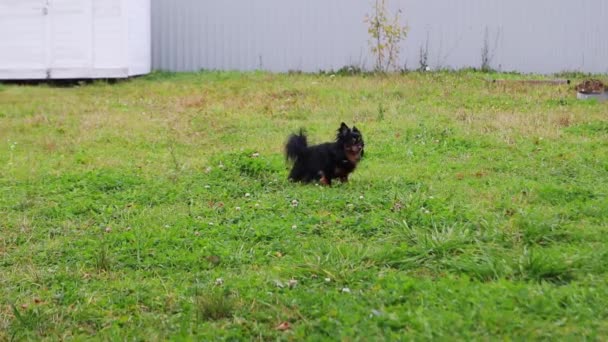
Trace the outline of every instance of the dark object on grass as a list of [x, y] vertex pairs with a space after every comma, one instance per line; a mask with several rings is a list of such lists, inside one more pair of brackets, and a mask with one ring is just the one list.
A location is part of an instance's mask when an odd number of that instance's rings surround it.
[[308, 146], [307, 137], [301, 128], [299, 134], [293, 134], [289, 137], [285, 147], [286, 158], [294, 163], [293, 167], [289, 175], [289, 179], [293, 181], [300, 181], [306, 183], [313, 181], [318, 181], [322, 184], [331, 185], [332, 179], [337, 178], [344, 182], [348, 181], [348, 175], [353, 172], [363, 156], [364, 152], [364, 143], [362, 134], [355, 126], [351, 130], [343, 121], [337, 132], [336, 141], [324, 143], [318, 145]]

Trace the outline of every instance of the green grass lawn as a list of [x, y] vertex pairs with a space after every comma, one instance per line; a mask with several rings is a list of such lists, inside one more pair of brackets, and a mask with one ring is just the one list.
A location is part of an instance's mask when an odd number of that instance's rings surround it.
[[[608, 103], [577, 101], [573, 85], [519, 83], [528, 76], [468, 72], [346, 76], [293, 74], [205, 72], [189, 74], [157, 74], [113, 84], [101, 82], [71, 86], [0, 84], [0, 339], [199, 340], [222, 339], [263, 340], [384, 340], [602, 339], [608, 337]], [[327, 187], [290, 183], [282, 150], [287, 135], [304, 126], [313, 144], [333, 139], [341, 120], [362, 130], [366, 144], [365, 158], [348, 183]], [[508, 79], [514, 82], [488, 82], [492, 79]]]

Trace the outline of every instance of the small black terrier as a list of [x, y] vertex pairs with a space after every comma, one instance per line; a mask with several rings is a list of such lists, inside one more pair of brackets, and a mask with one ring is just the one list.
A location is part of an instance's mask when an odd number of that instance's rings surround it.
[[294, 162], [293, 167], [289, 175], [289, 179], [293, 181], [300, 181], [306, 183], [313, 181], [318, 181], [322, 184], [331, 185], [332, 179], [337, 178], [344, 182], [348, 181], [348, 175], [353, 172], [363, 156], [364, 152], [364, 143], [362, 133], [354, 126], [351, 130], [343, 121], [337, 132], [336, 141], [312, 146], [308, 146], [307, 138], [302, 129], [298, 135], [293, 134], [289, 137], [285, 147], [286, 158]]

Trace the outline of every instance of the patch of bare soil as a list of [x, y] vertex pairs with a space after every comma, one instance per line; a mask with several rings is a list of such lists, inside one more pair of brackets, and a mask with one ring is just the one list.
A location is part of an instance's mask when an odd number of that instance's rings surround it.
[[590, 79], [584, 81], [576, 86], [576, 90], [581, 93], [586, 94], [599, 94], [604, 92], [605, 88], [604, 84], [600, 81], [596, 79]]

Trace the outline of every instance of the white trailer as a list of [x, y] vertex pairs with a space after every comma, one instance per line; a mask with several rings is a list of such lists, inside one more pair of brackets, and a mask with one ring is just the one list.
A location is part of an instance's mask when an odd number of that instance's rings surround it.
[[8, 80], [43, 79], [125, 78], [130, 76], [150, 73], [151, 55], [150, 0], [0, 0], [0, 79]]

